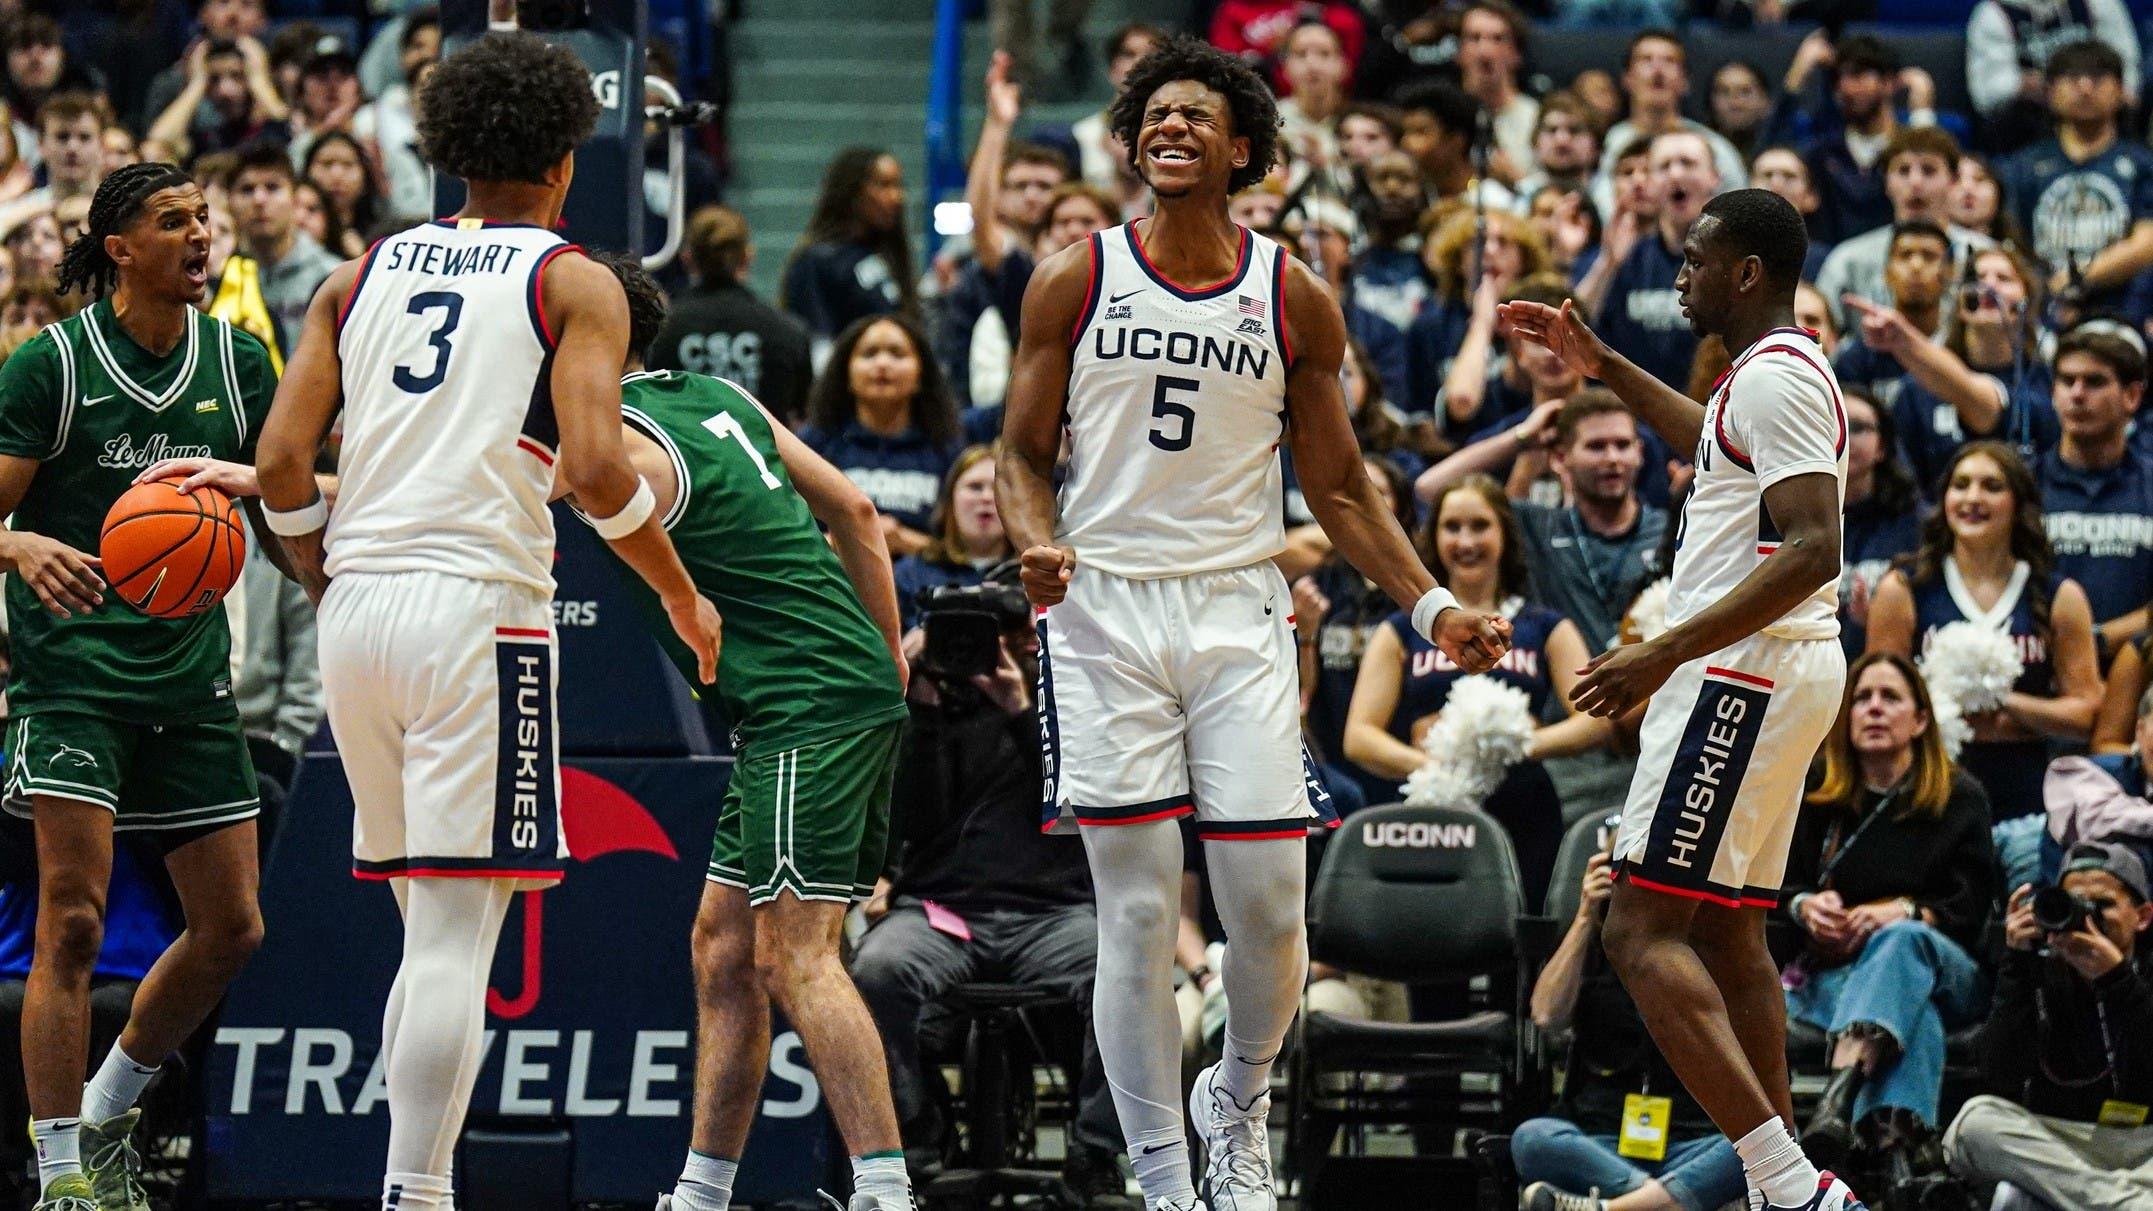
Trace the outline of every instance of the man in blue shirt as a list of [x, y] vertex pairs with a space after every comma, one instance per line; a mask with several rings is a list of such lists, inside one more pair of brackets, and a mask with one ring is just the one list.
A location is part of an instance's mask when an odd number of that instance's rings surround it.
[[[1693, 132], [1680, 130], [1656, 136], [1650, 152], [1651, 171], [1660, 188], [1661, 207], [1657, 225], [1640, 239], [1609, 277], [1596, 316], [1596, 328], [1607, 343], [1663, 382], [1683, 390], [1688, 383], [1698, 341], [1683, 314], [1675, 282], [1682, 265], [1682, 241], [1689, 228], [1722, 185], [1708, 142]], [[1578, 291], [1590, 308], [1590, 285], [1598, 273], [1598, 265]]]
[[2048, 535], [2056, 556], [2056, 572], [2080, 582], [2102, 637], [2114, 646], [2146, 629], [2148, 596], [2153, 596], [2153, 468], [2131, 452], [2127, 433], [2144, 391], [2146, 356], [2126, 338], [2108, 331], [2080, 329], [2066, 335], [2056, 346], [2053, 401], [2061, 426], [2061, 442], [2037, 463]]
[[1410, 329], [1428, 295], [1428, 285], [1421, 261], [1422, 240], [1418, 223], [1429, 202], [1415, 162], [1403, 151], [1392, 151], [1373, 156], [1362, 172], [1368, 199], [1363, 213], [1366, 244], [1352, 263], [1352, 291], [1355, 301], [1402, 333]]
[[1999, 175], [2021, 226], [2052, 276], [2051, 289], [2069, 286], [2073, 263], [2083, 275], [2087, 310], [2117, 308], [2132, 276], [2153, 263], [2153, 150], [2120, 136], [2119, 118], [2128, 101], [2121, 58], [2112, 46], [2088, 40], [2059, 49], [2050, 58], [2045, 71], [2050, 108], [2056, 120], [2054, 136], [2030, 147], [2000, 166]]

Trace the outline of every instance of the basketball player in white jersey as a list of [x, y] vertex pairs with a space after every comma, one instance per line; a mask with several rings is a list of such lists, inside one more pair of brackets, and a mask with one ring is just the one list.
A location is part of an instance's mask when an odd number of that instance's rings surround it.
[[[715, 671], [719, 619], [693, 588], [623, 450], [618, 376], [630, 330], [625, 295], [612, 273], [554, 235], [572, 173], [574, 147], [591, 133], [597, 112], [587, 72], [570, 52], [529, 35], [492, 33], [442, 61], [427, 83], [418, 134], [429, 163], [467, 182], [469, 200], [458, 216], [387, 238], [331, 275], [315, 297], [261, 438], [258, 476], [267, 514], [320, 608], [319, 640], [326, 704], [355, 800], [354, 874], [391, 883], [405, 920], [405, 951], [385, 1012], [382, 1044], [391, 1123], [382, 1206], [418, 1211], [452, 1206], [449, 1167], [481, 1056], [485, 987], [500, 927], [513, 893], [558, 882], [567, 850], [560, 823], [555, 719], [551, 494], [556, 472], [597, 517], [596, 529], [657, 592], [709, 684]], [[310, 471], [339, 409], [344, 422], [335, 510], [326, 509]]]
[[1640, 759], [1613, 851], [1618, 880], [1606, 922], [1606, 949], [1668, 1062], [1741, 1154], [1753, 1206], [1783, 1211], [1851, 1211], [1862, 1206], [1841, 1180], [1813, 1168], [1791, 1133], [1783, 993], [1765, 944], [1764, 915], [1777, 904], [1806, 770], [1837, 713], [1845, 672], [1836, 616], [1848, 428], [1838, 386], [1814, 333], [1796, 326], [1793, 307], [1807, 241], [1802, 219], [1790, 204], [1766, 190], [1746, 189], [1713, 198], [1685, 237], [1676, 288], [1693, 332], [1720, 336], [1735, 359], [1703, 407], [1648, 375], [1589, 331], [1570, 305], [1504, 304], [1516, 337], [1544, 345], [1585, 376], [1602, 380], [1676, 449], [1694, 449], [1695, 479], [1679, 523], [1665, 634], [1594, 658], [1572, 696], [1581, 710], [1616, 718], [1645, 703]]
[[[1028, 287], [998, 467], [998, 502], [1041, 617], [1041, 710], [1051, 825], [1082, 825], [1101, 920], [1094, 1024], [1123, 1130], [1148, 1207], [1187, 1211], [1198, 1203], [1179, 1108], [1179, 1026], [1169, 983], [1183, 858], [1178, 818], [1194, 814], [1228, 943], [1223, 971], [1229, 1008], [1223, 1061], [1199, 1076], [1188, 1106], [1206, 1153], [1203, 1194], [1217, 1211], [1268, 1211], [1276, 1205], [1266, 1133], [1269, 1070], [1296, 1011], [1307, 962], [1303, 891], [1306, 830], [1331, 814], [1300, 746], [1291, 593], [1271, 559], [1284, 548], [1279, 444], [1287, 441], [1311, 508], [1338, 549], [1413, 613], [1414, 624], [1469, 670], [1486, 670], [1508, 647], [1507, 622], [1460, 611], [1422, 565], [1363, 470], [1337, 377], [1347, 337], [1339, 306], [1315, 275], [1276, 245], [1227, 219], [1227, 196], [1262, 178], [1273, 161], [1279, 117], [1270, 91], [1249, 66], [1204, 44], [1176, 38], [1135, 65], [1108, 117], [1158, 201], [1153, 217], [1097, 234], [1044, 262]], [[1051, 480], [1066, 429], [1072, 450], [1058, 504]]]

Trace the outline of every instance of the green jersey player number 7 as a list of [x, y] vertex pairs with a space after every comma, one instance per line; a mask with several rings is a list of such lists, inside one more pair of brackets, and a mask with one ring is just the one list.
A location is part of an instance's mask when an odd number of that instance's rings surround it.
[[[768, 1047], [770, 997], [801, 1033], [855, 1165], [854, 1211], [911, 1211], [879, 1034], [839, 960], [839, 927], [848, 905], [869, 895], [885, 859], [890, 791], [905, 719], [907, 676], [889, 556], [870, 500], [733, 383], [697, 374], [642, 371], [640, 355], [665, 321], [664, 295], [631, 258], [600, 254], [627, 290], [632, 330], [623, 388], [624, 443], [634, 468], [653, 488], [657, 511], [695, 585], [726, 621], [715, 693], [735, 734], [738, 757], [722, 803], [695, 933], [701, 1063], [691, 1149], [682, 1184], [691, 1189], [729, 1182], [753, 1119]], [[239, 496], [257, 491], [252, 467], [187, 458], [152, 466], [145, 479], [181, 473]], [[622, 576], [622, 585], [642, 598], [656, 638], [693, 684], [696, 663], [639, 577]]]

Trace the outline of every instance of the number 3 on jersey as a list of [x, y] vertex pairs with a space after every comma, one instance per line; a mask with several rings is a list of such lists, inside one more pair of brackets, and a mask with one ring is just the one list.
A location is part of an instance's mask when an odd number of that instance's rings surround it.
[[1156, 379], [1151, 415], [1162, 422], [1150, 431], [1149, 440], [1156, 447], [1173, 453], [1188, 449], [1192, 443], [1195, 412], [1189, 404], [1168, 398], [1169, 391], [1195, 392], [1201, 384], [1193, 379], [1162, 375]]
[[763, 456], [753, 445], [737, 417], [729, 413], [721, 413], [704, 420], [703, 427], [721, 440], [730, 439], [736, 441], [754, 464], [765, 487], [775, 490], [781, 487], [782, 483], [771, 471]]
[[459, 325], [464, 301], [462, 294], [446, 291], [429, 291], [412, 295], [405, 309], [409, 315], [421, 315], [438, 310], [443, 314], [437, 325], [425, 338], [432, 351], [431, 367], [423, 374], [414, 373], [414, 367], [399, 364], [393, 369], [392, 380], [399, 389], [412, 394], [424, 394], [439, 388], [445, 379], [452, 347], [448, 338]]

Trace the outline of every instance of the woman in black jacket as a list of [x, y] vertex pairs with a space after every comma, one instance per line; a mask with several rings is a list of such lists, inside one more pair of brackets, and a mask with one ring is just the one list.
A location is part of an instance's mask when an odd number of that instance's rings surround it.
[[1784, 973], [1789, 1016], [1830, 1032], [1833, 1076], [1803, 1137], [1804, 1150], [1821, 1164], [1834, 1166], [1854, 1144], [1853, 1124], [1881, 1107], [1911, 1112], [1927, 1125], [1937, 1124], [1947, 1029], [1972, 1022], [1983, 1010], [1983, 977], [1974, 960], [1995, 898], [1988, 799], [1979, 784], [1953, 767], [1937, 733], [1927, 687], [1909, 659], [1873, 651], [1851, 666], [1839, 722], [1824, 744], [1824, 779], [1808, 797], [1796, 828], [1785, 887], [1787, 911], [1808, 936], [1808, 949]]

